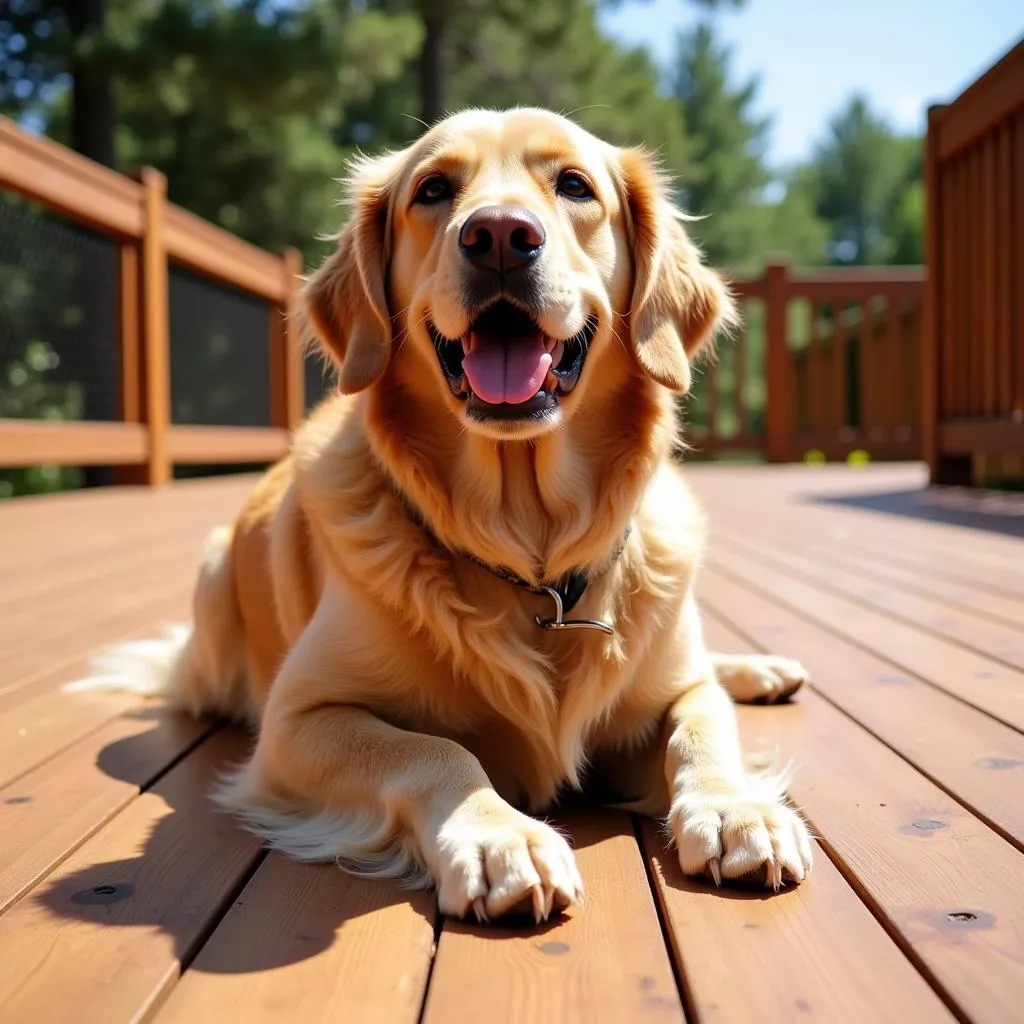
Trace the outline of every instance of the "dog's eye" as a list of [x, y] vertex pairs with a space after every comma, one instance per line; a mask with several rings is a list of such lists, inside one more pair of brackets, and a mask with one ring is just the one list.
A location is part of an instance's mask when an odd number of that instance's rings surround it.
[[419, 186], [414, 197], [414, 203], [430, 205], [441, 202], [452, 197], [452, 187], [449, 181], [441, 175], [433, 175], [424, 180]]
[[594, 198], [594, 193], [590, 185], [581, 174], [571, 171], [565, 171], [559, 177], [556, 188], [559, 193], [569, 198], [577, 200], [585, 200]]

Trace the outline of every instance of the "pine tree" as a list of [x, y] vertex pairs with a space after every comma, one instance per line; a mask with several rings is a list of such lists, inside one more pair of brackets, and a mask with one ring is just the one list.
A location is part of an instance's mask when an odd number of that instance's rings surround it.
[[[444, 69], [445, 112], [472, 106], [499, 107], [536, 104], [566, 113], [590, 130], [616, 143], [646, 143], [658, 150], [667, 167], [677, 171], [686, 159], [685, 141], [675, 102], [659, 90], [659, 72], [645, 50], [624, 48], [601, 34], [593, 0], [459, 0], [459, 13], [445, 24]], [[348, 106], [340, 137], [344, 143], [370, 149], [404, 144], [419, 135], [430, 118], [419, 118], [421, 67], [413, 61], [400, 78], [380, 84], [366, 101]]]
[[704, 21], [680, 37], [671, 83], [672, 91], [679, 103], [693, 159], [681, 175], [681, 204], [689, 213], [708, 218], [691, 228], [714, 263], [731, 266], [744, 264], [763, 251], [765, 217], [756, 211], [771, 176], [764, 159], [770, 122], [754, 113], [758, 84], [755, 79], [736, 86], [730, 81], [731, 52], [717, 41], [711, 22]]
[[874, 113], [864, 97], [855, 97], [831, 120], [825, 137], [817, 146], [807, 171], [808, 184], [818, 215], [830, 224], [832, 260], [842, 264], [885, 264], [897, 259], [920, 259], [923, 198], [920, 188], [922, 169], [922, 148], [920, 140], [900, 137], [885, 120]]
[[345, 154], [333, 138], [346, 104], [368, 94], [379, 80], [400, 73], [419, 44], [420, 26], [413, 15], [358, 10], [354, 4], [332, 0], [297, 0], [289, 4], [227, 0], [105, 0], [104, 25], [79, 32], [68, 12], [79, 0], [13, 0], [0, 18], [0, 41], [6, 41], [5, 57], [0, 58], [0, 110], [33, 124], [42, 124], [49, 135], [74, 146], [78, 141], [80, 78], [109, 85], [118, 108], [119, 120], [113, 145], [114, 163], [124, 171], [148, 163], [168, 174], [170, 199], [262, 246], [276, 250], [286, 244], [315, 247], [314, 238], [331, 220]]

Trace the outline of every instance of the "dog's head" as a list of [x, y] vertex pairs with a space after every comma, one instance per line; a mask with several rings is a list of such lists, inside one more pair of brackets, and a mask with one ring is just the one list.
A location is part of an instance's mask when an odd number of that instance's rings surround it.
[[643, 151], [609, 146], [564, 118], [542, 110], [517, 109], [506, 112], [468, 111], [443, 121], [407, 150], [357, 162], [350, 177], [351, 218], [340, 236], [338, 249], [306, 285], [307, 311], [315, 333], [338, 366], [341, 391], [353, 393], [386, 381], [434, 407], [442, 403], [464, 428], [506, 441], [535, 437], [573, 419], [587, 394], [653, 381], [676, 392], [688, 389], [690, 358], [733, 311], [721, 279], [703, 265], [652, 161]]

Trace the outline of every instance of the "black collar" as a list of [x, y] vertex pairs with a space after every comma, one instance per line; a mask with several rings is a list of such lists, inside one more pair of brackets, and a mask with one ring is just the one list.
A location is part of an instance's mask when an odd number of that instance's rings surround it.
[[[584, 569], [571, 570], [555, 581], [545, 581], [536, 586], [505, 568], [493, 566], [468, 552], [461, 551], [456, 553], [467, 558], [496, 576], [532, 593], [545, 596], [551, 591], [557, 593], [561, 603], [562, 614], [568, 613], [579, 603], [588, 587], [591, 575]], [[611, 556], [608, 565], [613, 565], [622, 554], [632, 530], [631, 521], [626, 527], [619, 544]]]
[[[504, 567], [494, 566], [466, 551], [449, 549], [439, 541], [427, 525], [425, 519], [416, 507], [402, 493], [396, 492], [399, 499], [406, 508], [410, 516], [424, 532], [435, 546], [443, 548], [452, 554], [467, 559], [501, 579], [534, 594], [548, 596], [555, 592], [560, 603], [557, 619], [561, 620], [561, 615], [570, 612], [581, 600], [589, 585], [590, 575], [586, 569], [571, 570], [556, 580], [535, 585]], [[608, 568], [621, 557], [631, 532], [633, 523], [629, 522], [616, 548], [608, 561]]]

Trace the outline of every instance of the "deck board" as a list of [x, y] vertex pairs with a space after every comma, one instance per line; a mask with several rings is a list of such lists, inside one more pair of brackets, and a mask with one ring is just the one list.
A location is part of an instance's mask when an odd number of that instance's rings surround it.
[[725, 897], [698, 880], [685, 879], [654, 821], [643, 824], [644, 844], [667, 921], [673, 950], [685, 976], [693, 1012], [702, 1021], [725, 1023], [756, 1020], [765, 1024], [791, 1024], [793, 1020], [867, 1022], [950, 1021], [954, 1019], [934, 991], [904, 956], [895, 955], [892, 941], [850, 885], [819, 848], [815, 853], [814, 884], [801, 886], [771, 897], [756, 889], [729, 891]]
[[626, 814], [576, 814], [565, 822], [574, 839], [579, 867], [586, 889], [586, 904], [542, 928], [493, 928], [473, 923], [444, 921], [423, 1020], [425, 1024], [443, 1024], [464, 1018], [472, 1020], [511, 1020], [541, 1024], [588, 1024], [597, 1020], [626, 1024], [637, 1020], [682, 1024], [683, 1012], [632, 822]]
[[436, 906], [431, 894], [404, 892], [395, 881], [344, 877], [331, 865], [298, 864], [273, 853], [265, 859], [200, 952], [156, 1019], [162, 1024], [195, 1024], [197, 1020], [261, 1022], [300, 1021], [304, 1024], [382, 1022], [417, 1024], [433, 955]]
[[[926, 970], [949, 1001], [961, 1007], [972, 1021], [997, 1023], [1013, 1019], [1024, 983], [1024, 859], [1018, 850], [849, 717], [812, 690], [791, 706], [773, 708], [776, 714], [740, 714], [741, 730], [747, 750], [781, 751], [798, 765], [789, 791], [840, 868], [900, 942], [902, 948]], [[708, 633], [711, 644], [736, 633], [724, 633], [709, 619]], [[961, 923], [955, 915], [972, 915]]]
[[[894, 593], [903, 592], [926, 596], [1017, 631], [1024, 631], [1024, 594], [1016, 595], [991, 587], [989, 580], [957, 577], [956, 549], [950, 549], [937, 556], [932, 554], [909, 565], [900, 541], [883, 544], [862, 530], [853, 535], [845, 529], [827, 531], [815, 517], [797, 516], [780, 521], [758, 514], [759, 537], [769, 536], [786, 548], [795, 526], [800, 532], [800, 554], [822, 559], [848, 572], [890, 587]], [[735, 534], [747, 537], [750, 530], [741, 515], [717, 518], [712, 530], [720, 537], [731, 524]]]
[[[0, 503], [0, 650], [0, 1017], [7, 1024], [73, 1021], [366, 1020], [414, 1024], [480, 1017], [496, 1022], [676, 1020], [719, 1022], [1007, 1021], [1017, 1016], [1024, 988], [1024, 497], [922, 491], [920, 467], [873, 467], [869, 470], [700, 466], [688, 472], [709, 513], [712, 537], [700, 589], [710, 643], [726, 650], [761, 649], [803, 658], [815, 682], [789, 706], [740, 709], [741, 729], [748, 747], [774, 749], [797, 765], [790, 793], [821, 837], [816, 870], [805, 885], [774, 897], [683, 880], [657, 827], [614, 811], [567, 811], [588, 888], [588, 902], [544, 928], [489, 928], [438, 920], [433, 896], [269, 855], [210, 806], [206, 793], [218, 767], [242, 754], [247, 739], [208, 722], [189, 722], [128, 695], [64, 695], [59, 686], [82, 673], [88, 652], [187, 615], [194, 559], [209, 528], [230, 519], [253, 482], [245, 478], [196, 481], [159, 490], [119, 489]], [[111, 903], [88, 895], [103, 884], [116, 887]]]

